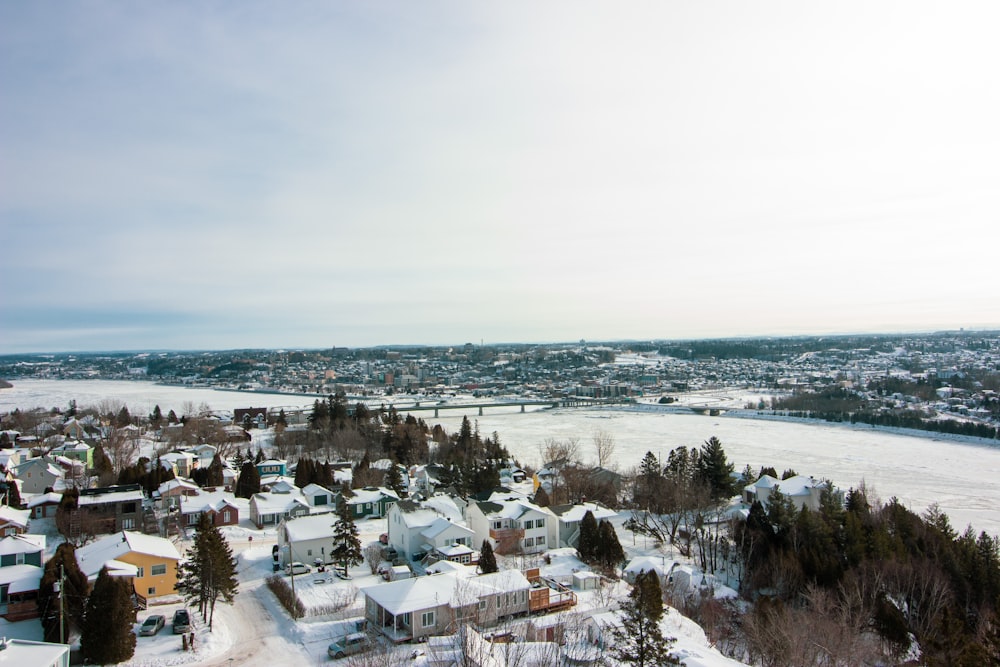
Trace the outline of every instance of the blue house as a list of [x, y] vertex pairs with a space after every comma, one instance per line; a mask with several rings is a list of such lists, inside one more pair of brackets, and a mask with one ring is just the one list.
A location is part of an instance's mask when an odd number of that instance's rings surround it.
[[287, 464], [286, 460], [269, 459], [256, 464], [257, 471], [260, 477], [279, 475], [280, 476], [287, 476]]

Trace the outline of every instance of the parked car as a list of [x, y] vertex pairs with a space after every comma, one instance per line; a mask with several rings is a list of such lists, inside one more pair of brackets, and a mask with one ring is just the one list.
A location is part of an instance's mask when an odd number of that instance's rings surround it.
[[365, 651], [371, 648], [371, 641], [368, 635], [362, 632], [357, 632], [346, 635], [330, 644], [328, 648], [328, 655], [332, 658], [338, 659]]
[[181, 634], [190, 631], [190, 617], [188, 611], [185, 609], [177, 609], [174, 614], [172, 624], [174, 634]]
[[143, 636], [149, 636], [157, 634], [159, 630], [163, 628], [166, 620], [164, 615], [156, 614], [147, 617], [140, 626], [139, 634]]
[[285, 573], [298, 575], [301, 574], [306, 574], [311, 572], [311, 568], [306, 564], [299, 562], [293, 562], [285, 566]]

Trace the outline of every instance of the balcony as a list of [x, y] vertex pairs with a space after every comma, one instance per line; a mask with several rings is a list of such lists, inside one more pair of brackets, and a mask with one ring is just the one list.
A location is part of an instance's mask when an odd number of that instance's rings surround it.
[[489, 536], [496, 544], [495, 552], [499, 554], [507, 554], [514, 553], [518, 551], [523, 540], [525, 531], [519, 528], [497, 529], [490, 528], [489, 532]]

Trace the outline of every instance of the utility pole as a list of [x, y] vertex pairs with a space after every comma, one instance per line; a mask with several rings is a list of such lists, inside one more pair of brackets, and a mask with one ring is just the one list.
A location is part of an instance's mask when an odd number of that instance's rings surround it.
[[60, 643], [66, 644], [64, 633], [65, 617], [64, 608], [65, 610], [64, 601], [64, 565], [60, 564], [59, 596], [60, 618]]

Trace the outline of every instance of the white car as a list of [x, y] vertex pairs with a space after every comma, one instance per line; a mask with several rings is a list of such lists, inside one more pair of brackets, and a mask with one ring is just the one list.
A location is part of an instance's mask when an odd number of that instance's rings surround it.
[[285, 573], [289, 575], [295, 574], [296, 575], [311, 573], [311, 567], [301, 562], [293, 562], [285, 566]]

